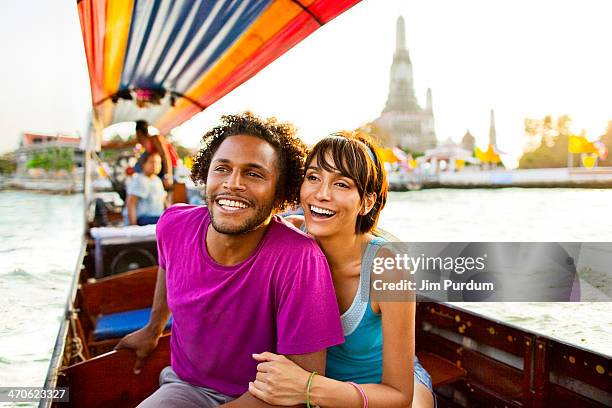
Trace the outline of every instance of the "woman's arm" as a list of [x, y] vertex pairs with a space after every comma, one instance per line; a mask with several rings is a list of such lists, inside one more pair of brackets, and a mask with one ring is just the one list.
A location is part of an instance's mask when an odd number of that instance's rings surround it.
[[[383, 330], [383, 375], [381, 384], [365, 384], [361, 386], [368, 397], [369, 407], [400, 408], [411, 407], [414, 387], [413, 373], [414, 367], [414, 332], [415, 304], [411, 302], [380, 302]], [[277, 405], [293, 405], [299, 400], [305, 402], [305, 392], [309, 373], [285, 358], [271, 353], [264, 353], [268, 356], [265, 365], [259, 365], [256, 381], [248, 388], [252, 394], [269, 403]], [[358, 408], [363, 406], [362, 396], [354, 386], [348, 383], [317, 375], [313, 380], [310, 391], [311, 406], [317, 405], [328, 408]]]
[[[253, 382], [249, 384], [249, 391], [230, 403], [222, 405], [225, 407], [268, 407], [280, 405], [278, 397], [280, 393], [284, 393], [283, 397], [284, 406], [288, 406], [301, 407], [305, 400], [303, 400], [303, 391], [296, 397], [291, 397], [293, 387], [299, 389], [306, 384], [310, 371], [315, 371], [324, 373], [325, 369], [326, 355], [326, 350], [307, 354], [283, 356], [270, 353], [254, 354], [253, 357], [259, 361], [257, 378], [260, 379], [267, 376], [269, 370], [273, 371], [287, 367], [290, 369], [297, 369], [307, 377], [301, 379], [298, 377], [293, 379], [295, 384], [279, 383], [274, 382], [273, 385], [276, 390], [277, 395], [264, 399]], [[283, 392], [289, 391], [289, 395]]]
[[[381, 384], [365, 384], [361, 385], [369, 400], [369, 407], [411, 407], [413, 394], [414, 346], [414, 330], [415, 306], [413, 302], [386, 302], [380, 304], [382, 316], [383, 334], [383, 375]], [[363, 401], [359, 392], [350, 384], [318, 376], [313, 379], [311, 390], [312, 400], [315, 405], [338, 408], [354, 408], [363, 406]]]

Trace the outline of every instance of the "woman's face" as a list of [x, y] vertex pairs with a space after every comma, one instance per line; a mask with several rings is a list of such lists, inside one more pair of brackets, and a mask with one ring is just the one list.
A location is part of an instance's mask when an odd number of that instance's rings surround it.
[[[355, 232], [356, 221], [362, 206], [360, 195], [354, 181], [338, 172], [329, 172], [319, 166], [317, 156], [314, 156], [312, 160], [308, 165], [300, 192], [300, 199], [304, 212], [307, 229], [309, 233], [316, 237], [322, 237]], [[329, 157], [327, 161], [333, 165], [333, 160]]]

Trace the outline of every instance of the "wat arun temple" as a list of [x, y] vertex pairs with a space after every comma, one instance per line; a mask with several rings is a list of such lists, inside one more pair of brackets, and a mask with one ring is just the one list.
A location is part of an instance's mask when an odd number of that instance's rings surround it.
[[396, 36], [396, 47], [391, 67], [389, 93], [382, 115], [373, 122], [389, 136], [385, 144], [389, 146], [397, 146], [415, 152], [422, 152], [436, 147], [437, 143], [434, 125], [434, 116], [432, 106], [432, 94], [431, 89], [427, 90], [426, 106], [422, 109], [415, 96], [411, 59], [405, 41], [405, 26], [404, 19], [400, 16], [397, 21]]

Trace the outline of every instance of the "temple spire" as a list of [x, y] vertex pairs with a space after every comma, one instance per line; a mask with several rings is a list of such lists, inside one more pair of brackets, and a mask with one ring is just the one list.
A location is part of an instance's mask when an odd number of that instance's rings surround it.
[[405, 24], [404, 20], [402, 16], [399, 16], [397, 20], [396, 27], [396, 52], [407, 49], [406, 48], [405, 37]]
[[389, 93], [384, 111], [382, 112], [395, 111], [409, 112], [414, 113], [420, 111], [414, 92], [412, 69], [412, 65], [406, 45], [405, 40], [405, 31], [404, 20], [402, 16], [397, 18], [396, 32], [396, 50], [394, 54], [390, 72], [390, 82]]
[[431, 88], [428, 88], [427, 91], [427, 96], [426, 109], [429, 111], [433, 111], [432, 100], [432, 93]]
[[495, 110], [491, 109], [490, 114], [490, 121], [489, 140], [489, 144], [493, 146], [493, 147], [497, 147], [496, 142], [496, 132], [494, 115], [494, 111]]

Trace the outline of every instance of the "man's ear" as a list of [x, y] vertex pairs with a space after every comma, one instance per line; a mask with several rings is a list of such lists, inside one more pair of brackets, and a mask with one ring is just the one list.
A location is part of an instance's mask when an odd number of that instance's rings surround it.
[[375, 204], [376, 202], [377, 196], [376, 192], [371, 194], [367, 194], [364, 199], [363, 201], [362, 210], [360, 211], [360, 215], [366, 215], [371, 211]]

